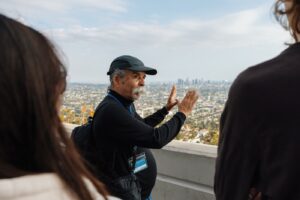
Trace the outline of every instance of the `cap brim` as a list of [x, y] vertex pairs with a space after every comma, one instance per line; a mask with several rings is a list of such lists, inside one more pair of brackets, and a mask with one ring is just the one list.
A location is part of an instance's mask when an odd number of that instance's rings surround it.
[[134, 67], [127, 69], [129, 70], [139, 72], [144, 72], [149, 75], [155, 75], [157, 74], [157, 70], [153, 68], [144, 66], [140, 66], [138, 67]]

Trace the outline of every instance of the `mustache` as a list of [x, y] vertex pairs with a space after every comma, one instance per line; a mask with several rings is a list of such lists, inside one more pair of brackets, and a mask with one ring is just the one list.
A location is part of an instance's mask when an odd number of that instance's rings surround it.
[[145, 92], [145, 88], [143, 87], [138, 87], [133, 89], [133, 94], [144, 94]]

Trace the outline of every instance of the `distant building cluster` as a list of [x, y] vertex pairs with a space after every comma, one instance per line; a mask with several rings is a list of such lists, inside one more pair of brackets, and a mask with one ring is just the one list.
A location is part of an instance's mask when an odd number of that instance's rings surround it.
[[[178, 79], [176, 86], [177, 86], [177, 95], [179, 99], [182, 99], [185, 93], [191, 88], [199, 91], [200, 97], [191, 115], [187, 119], [185, 124], [176, 139], [183, 141], [197, 143], [211, 144], [215, 145], [218, 141], [218, 136], [219, 120], [226, 101], [228, 92], [231, 82], [223, 81], [207, 81], [198, 79], [190, 80]], [[93, 116], [97, 105], [105, 96], [107, 92], [107, 85], [95, 84], [88, 84], [70, 83], [65, 93], [63, 105], [60, 112], [61, 121], [76, 124], [82, 124], [86, 122], [88, 116]], [[173, 83], [153, 83], [146, 86], [146, 92], [139, 100], [134, 103], [137, 111], [142, 117], [146, 117], [162, 107], [166, 104]], [[176, 110], [175, 108], [166, 118], [165, 121], [169, 119]]]
[[184, 80], [183, 79], [179, 79], [177, 80], [177, 84], [178, 86], [191, 85], [197, 85], [202, 83], [203, 81], [203, 79], [195, 79], [189, 80], [188, 78]]

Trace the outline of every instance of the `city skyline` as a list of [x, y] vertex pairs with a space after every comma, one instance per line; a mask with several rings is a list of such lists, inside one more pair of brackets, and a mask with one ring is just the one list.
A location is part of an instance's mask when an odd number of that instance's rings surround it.
[[[219, 119], [225, 104], [231, 83], [223, 81], [205, 81], [201, 80], [187, 81], [178, 80], [177, 87], [177, 93], [176, 98], [181, 100], [186, 92], [192, 87], [199, 92], [200, 96], [193, 110], [185, 122], [179, 134], [176, 138], [178, 140], [190, 142], [194, 143], [217, 144], [218, 136]], [[62, 106], [60, 110], [60, 118], [64, 123], [81, 124], [86, 123], [89, 116], [93, 116], [96, 108], [101, 101], [107, 94], [107, 85], [101, 84], [80, 84], [70, 84], [65, 92]], [[166, 103], [173, 84], [150, 84], [145, 88], [145, 92], [139, 99], [134, 102], [136, 112], [143, 118], [162, 108]], [[164, 120], [165, 122], [171, 118], [178, 109], [176, 105], [169, 113]]]
[[61, 52], [69, 72], [68, 82], [97, 83], [107, 84], [108, 80], [106, 73], [111, 62], [117, 56], [127, 54], [138, 57], [148, 66], [157, 68], [158, 72], [157, 76], [147, 76], [147, 82], [174, 82], [179, 78], [214, 80], [226, 80], [231, 81], [242, 71], [248, 67], [273, 57], [285, 49], [284, 43], [290, 41], [288, 32], [284, 31], [277, 23], [272, 15], [271, 8], [275, 0], [246, 0], [242, 1], [236, 0], [197, 1], [193, 0], [186, 1], [108, 0], [57, 0], [47, 1], [29, 0], [25, 2], [20, 0], [0, 1], [0, 12], [17, 19], [36, 28], [47, 35], [58, 47], [58, 51]]

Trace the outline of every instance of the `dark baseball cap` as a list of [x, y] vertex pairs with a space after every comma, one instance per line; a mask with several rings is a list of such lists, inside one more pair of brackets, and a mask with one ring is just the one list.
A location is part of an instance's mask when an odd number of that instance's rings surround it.
[[138, 72], [144, 72], [149, 75], [153, 75], [157, 74], [157, 70], [153, 68], [147, 67], [146, 67], [142, 61], [135, 57], [128, 55], [123, 55], [114, 59], [111, 64], [108, 73], [107, 71], [107, 75], [111, 75], [116, 69], [120, 69], [133, 71]]

